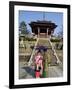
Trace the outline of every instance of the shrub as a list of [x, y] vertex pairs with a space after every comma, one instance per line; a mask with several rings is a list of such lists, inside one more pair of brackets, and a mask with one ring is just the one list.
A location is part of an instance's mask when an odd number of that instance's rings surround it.
[[53, 42], [60, 42], [60, 39], [50, 39], [52, 43]]
[[63, 49], [63, 44], [55, 44], [56, 49], [61, 50]]
[[34, 46], [30, 46], [31, 49], [34, 49]]
[[32, 38], [31, 38], [26, 37], [22, 39], [25, 41], [36, 41], [36, 39]]

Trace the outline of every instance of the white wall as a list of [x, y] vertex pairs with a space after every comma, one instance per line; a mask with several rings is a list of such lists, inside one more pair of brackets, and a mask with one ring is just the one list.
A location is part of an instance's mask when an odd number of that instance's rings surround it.
[[[8, 84], [9, 80], [8, 82], [9, 78], [8, 80], [9, 76], [9, 0], [0, 0], [0, 89], [3, 90], [8, 90]], [[31, 1], [36, 2], [38, 2], [47, 3], [45, 2], [50, 3], [67, 4], [71, 4], [72, 2], [72, 0], [21, 0], [22, 1], [26, 1], [33, 2]], [[35, 88], [30, 88], [29, 90], [41, 90], [39, 89], [45, 90], [43, 89], [50, 90], [54, 90], [52, 89], [56, 90], [60, 89], [61, 90], [71, 90], [72, 89], [72, 85], [68, 86], [64, 86], [50, 87]], [[71, 65], [72, 67], [72, 63], [71, 61]], [[24, 90], [28, 90], [27, 88]], [[19, 1], [19, 0], [15, 0], [18, 1]], [[71, 7], [72, 9], [72, 4]], [[71, 37], [72, 39], [72, 36]], [[71, 49], [72, 51], [72, 48]]]

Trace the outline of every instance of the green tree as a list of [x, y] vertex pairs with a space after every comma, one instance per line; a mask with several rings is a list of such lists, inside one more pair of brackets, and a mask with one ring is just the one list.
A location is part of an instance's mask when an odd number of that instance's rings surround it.
[[28, 34], [30, 32], [28, 32], [26, 23], [23, 21], [20, 23], [20, 27], [19, 28], [21, 32], [21, 34]]

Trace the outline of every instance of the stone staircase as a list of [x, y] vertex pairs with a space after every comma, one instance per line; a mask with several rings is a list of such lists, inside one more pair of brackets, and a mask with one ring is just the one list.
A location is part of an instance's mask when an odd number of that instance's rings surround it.
[[47, 54], [50, 54], [51, 60], [51, 61], [50, 65], [53, 66], [57, 65], [57, 59], [55, 55], [54, 54], [54, 50], [53, 52], [52, 47], [48, 39], [49, 38], [38, 38], [38, 41], [37, 41], [31, 56], [29, 61], [28, 66], [34, 65], [34, 61], [35, 53], [38, 51], [35, 50], [36, 46], [44, 46], [48, 47]]
[[57, 65], [57, 61], [56, 56], [55, 56], [53, 51], [52, 48], [52, 47], [49, 41], [48, 42], [48, 38], [40, 38], [37, 45], [40, 45], [48, 47], [47, 54], [50, 54], [51, 60], [51, 61], [50, 65], [53, 66]]

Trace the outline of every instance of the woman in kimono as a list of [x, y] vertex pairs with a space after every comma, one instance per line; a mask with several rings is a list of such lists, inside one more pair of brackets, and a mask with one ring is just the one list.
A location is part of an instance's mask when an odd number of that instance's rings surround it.
[[40, 51], [38, 51], [36, 56], [35, 57], [35, 76], [36, 78], [40, 78], [42, 76], [43, 68], [43, 57]]

